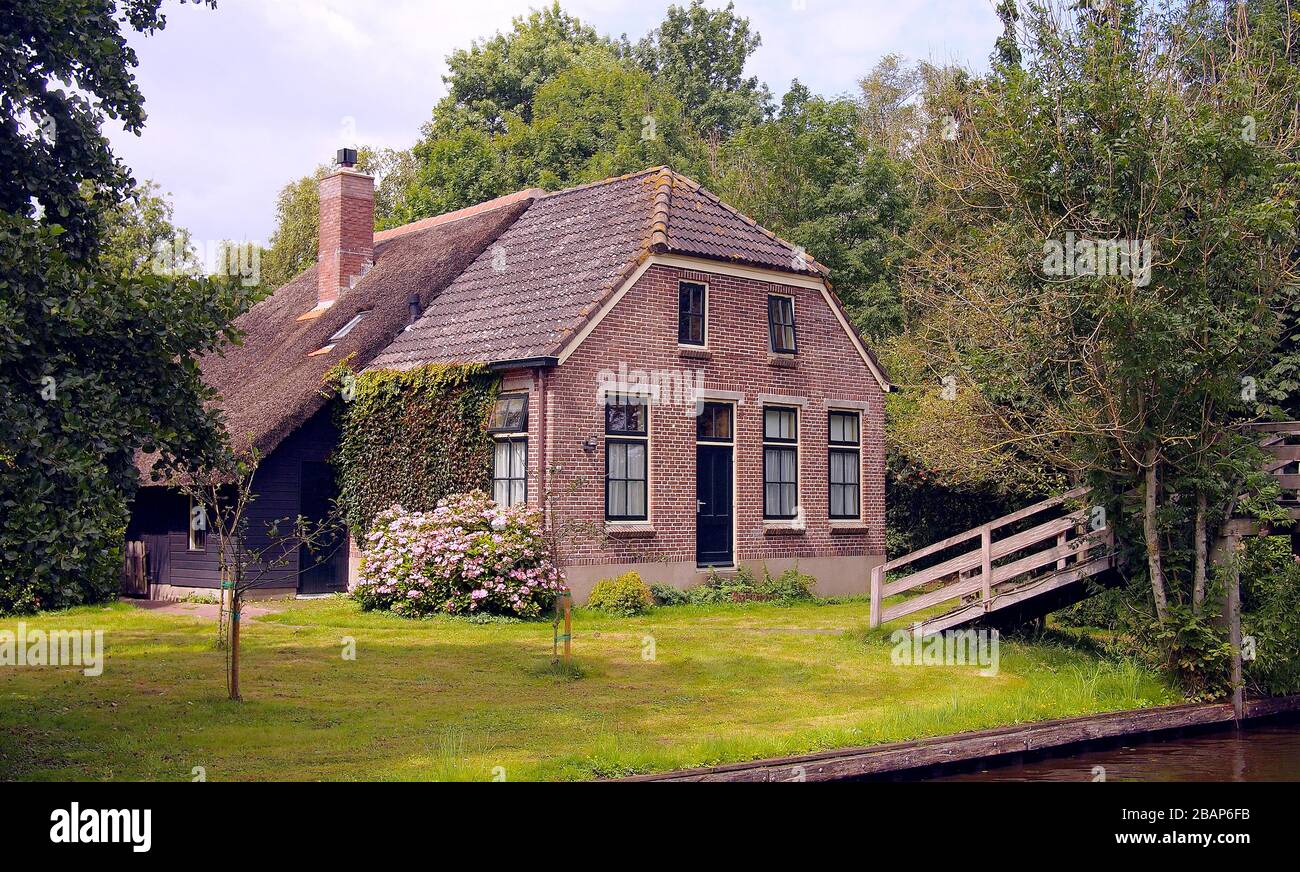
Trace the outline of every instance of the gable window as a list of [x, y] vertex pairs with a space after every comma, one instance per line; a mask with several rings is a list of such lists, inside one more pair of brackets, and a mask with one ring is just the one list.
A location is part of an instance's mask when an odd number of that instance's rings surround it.
[[769, 519], [792, 519], [796, 517], [798, 506], [797, 410], [793, 408], [772, 406], [764, 406], [763, 446], [764, 466], [764, 518]]
[[829, 517], [835, 519], [855, 519], [860, 517], [860, 415], [856, 412], [830, 411], [829, 416], [828, 443], [829, 447]]
[[605, 512], [606, 520], [646, 520], [648, 516], [648, 406], [644, 397], [612, 393], [606, 395], [605, 412], [605, 451], [606, 455]]
[[781, 295], [769, 295], [768, 300], [768, 311], [770, 350], [775, 353], [795, 353], [796, 345], [793, 298]]
[[189, 509], [187, 521], [188, 535], [188, 551], [205, 551], [208, 529], [207, 507], [203, 504], [198, 503], [191, 497], [188, 504]]
[[495, 436], [492, 486], [493, 500], [500, 506], [511, 506], [525, 503], [527, 499], [527, 472], [528, 444], [526, 435], [528, 424], [528, 393], [510, 393], [500, 395], [489, 418], [488, 430]]
[[681, 281], [679, 285], [679, 329], [678, 338], [679, 344], [702, 346], [706, 345], [706, 304], [707, 290], [706, 285], [697, 282]]

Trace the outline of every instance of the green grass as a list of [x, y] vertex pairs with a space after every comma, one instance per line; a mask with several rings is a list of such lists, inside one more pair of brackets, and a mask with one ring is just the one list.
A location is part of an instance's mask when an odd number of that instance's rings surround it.
[[[0, 779], [191, 779], [193, 767], [203, 767], [209, 780], [392, 779], [484, 780], [579, 779], [657, 771], [898, 740], [1060, 717], [1175, 702], [1177, 696], [1145, 670], [1060, 644], [1035, 645], [1003, 640], [999, 675], [985, 678], [970, 668], [893, 666], [885, 634], [866, 631], [867, 603], [860, 600], [824, 604], [673, 607], [636, 618], [614, 618], [579, 609], [574, 616], [575, 677], [552, 668], [550, 623], [473, 624], [451, 619], [416, 621], [360, 611], [350, 600], [335, 599], [278, 603], [285, 611], [244, 624], [243, 704], [226, 700], [223, 653], [212, 645], [216, 626], [191, 617], [153, 614], [119, 603], [27, 619], [28, 629], [105, 629], [104, 674], [90, 678], [74, 667], [0, 667]], [[342, 659], [343, 637], [356, 639], [357, 659]], [[655, 659], [642, 658], [647, 637], [653, 637]], [[16, 629], [16, 619], [5, 619], [0, 629]]]

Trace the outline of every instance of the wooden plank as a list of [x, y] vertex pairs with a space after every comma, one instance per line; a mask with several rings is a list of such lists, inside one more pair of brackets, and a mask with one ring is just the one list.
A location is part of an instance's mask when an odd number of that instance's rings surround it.
[[983, 531], [981, 541], [981, 597], [986, 611], [988, 608], [991, 591], [992, 565], [992, 555], [991, 528], [986, 527]]
[[1278, 482], [1279, 486], [1284, 490], [1291, 490], [1300, 489], [1300, 474], [1275, 474], [1274, 477]]
[[1252, 430], [1257, 432], [1274, 433], [1283, 433], [1300, 434], [1300, 421], [1287, 421], [1283, 422], [1262, 422], [1242, 425], [1243, 429]]
[[1083, 496], [1091, 492], [1089, 487], [1079, 487], [1066, 492], [1056, 497], [1050, 498], [1025, 508], [1001, 517], [985, 525], [994, 530], [1046, 510], [1060, 505], [1069, 500]]
[[[946, 576], [981, 566], [983, 562], [982, 548], [966, 552], [934, 566], [884, 584], [883, 594], [886, 598], [905, 592], [923, 584], [938, 580]], [[1056, 519], [991, 544], [991, 559], [997, 559], [1027, 548], [1043, 540], [1054, 539], [1057, 535], [1073, 528], [1083, 521], [1083, 512], [1077, 512], [1071, 515]]]
[[918, 550], [886, 562], [883, 567], [887, 571], [907, 564], [923, 557], [928, 556], [979, 536], [983, 528], [997, 529], [1059, 505], [1067, 501], [1087, 494], [1091, 489], [1085, 487], [1080, 487], [1001, 517], [989, 523], [955, 535]]
[[[624, 781], [752, 781], [756, 782], [825, 781], [886, 775], [920, 768], [1065, 747], [1091, 741], [1157, 733], [1170, 730], [1230, 723], [1234, 718], [1232, 706], [1223, 702], [1164, 706], [1045, 721], [1040, 723], [976, 731], [913, 741], [848, 748], [734, 764], [630, 777]], [[1249, 719], [1300, 711], [1300, 694], [1247, 701], [1244, 714]]]
[[882, 564], [873, 568], [871, 572], [870, 608], [869, 627], [874, 628], [881, 624], [881, 605], [883, 601], [883, 584], [884, 568]]
[[1052, 520], [1030, 529], [995, 542], [992, 547], [992, 558], [998, 559], [1028, 548], [1044, 540], [1054, 539], [1057, 534], [1072, 529], [1085, 521], [1087, 515], [1081, 511], [1073, 514]]
[[980, 575], [974, 575], [960, 581], [929, 592], [912, 597], [902, 602], [884, 608], [882, 614], [882, 622], [886, 623], [909, 614], [939, 605], [952, 599], [982, 590], [984, 578]]
[[1106, 531], [1103, 530], [1049, 549], [1031, 554], [1016, 561], [993, 568], [991, 583], [995, 586], [1012, 580], [1016, 577], [1055, 562], [1059, 563], [1071, 554], [1084, 547], [1079, 543], [1087, 542], [1089, 548], [1104, 542]]
[[1288, 462], [1300, 461], [1300, 445], [1277, 444], [1266, 448], [1267, 452], [1273, 457], [1279, 461]]
[[996, 594], [990, 611], [995, 611], [1009, 607], [1076, 582], [1109, 569], [1112, 563], [1110, 557], [1098, 557], [1086, 564], [1063, 571], [1026, 584], [1026, 585]]
[[919, 586], [980, 565], [980, 549], [975, 549], [952, 558], [939, 564], [885, 584], [883, 588], [884, 597], [893, 596]]
[[887, 571], [905, 565], [923, 557], [936, 553], [958, 544], [978, 537], [980, 533], [979, 527], [954, 535], [918, 550], [886, 562], [882, 567]]

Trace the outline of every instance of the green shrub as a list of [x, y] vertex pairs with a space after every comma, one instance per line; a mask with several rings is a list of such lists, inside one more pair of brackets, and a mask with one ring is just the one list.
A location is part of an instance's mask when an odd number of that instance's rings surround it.
[[814, 590], [816, 582], [816, 578], [791, 567], [774, 580], [765, 569], [763, 582], [759, 587], [759, 593], [769, 599], [785, 602], [815, 598]]
[[590, 593], [586, 603], [587, 607], [600, 610], [610, 614], [625, 616], [641, 615], [654, 605], [654, 600], [650, 589], [636, 571], [630, 571], [612, 579], [604, 579], [597, 582]]
[[662, 583], [656, 583], [649, 586], [656, 606], [667, 606], [684, 605], [690, 601], [687, 592], [668, 584]]
[[815, 578], [794, 568], [788, 569], [775, 580], [764, 566], [763, 581], [757, 580], [753, 571], [746, 567], [742, 567], [731, 575], [724, 575], [712, 569], [705, 581], [687, 592], [690, 603], [700, 605], [757, 601], [774, 601], [783, 603], [814, 598]]
[[747, 567], [742, 567], [733, 575], [723, 575], [715, 569], [710, 569], [705, 581], [688, 591], [690, 604], [705, 605], [745, 601], [756, 597], [756, 588], [753, 574]]

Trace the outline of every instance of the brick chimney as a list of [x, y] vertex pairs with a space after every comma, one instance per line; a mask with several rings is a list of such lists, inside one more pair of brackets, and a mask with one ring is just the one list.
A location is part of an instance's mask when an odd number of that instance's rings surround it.
[[338, 150], [334, 171], [320, 181], [319, 186], [318, 309], [334, 303], [372, 265], [374, 246], [374, 178], [355, 169], [356, 150], [347, 148]]

